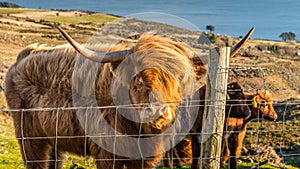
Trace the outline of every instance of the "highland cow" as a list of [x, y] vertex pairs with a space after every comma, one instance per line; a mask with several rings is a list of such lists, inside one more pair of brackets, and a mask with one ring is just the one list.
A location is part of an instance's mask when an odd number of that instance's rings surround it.
[[[186, 143], [180, 143], [173, 149], [167, 152], [165, 156], [168, 157], [174, 157], [174, 166], [181, 168], [182, 164], [186, 164], [193, 161], [192, 168], [199, 168], [197, 159], [200, 155], [199, 133], [201, 133], [204, 108], [205, 94], [206, 86], [204, 86], [198, 90], [201, 101], [199, 111], [196, 122], [195, 122], [191, 132], [192, 144], [190, 145]], [[251, 113], [250, 110], [244, 101], [245, 97], [244, 93], [241, 91], [241, 87], [237, 82], [227, 84], [227, 90], [229, 90], [227, 93], [226, 108], [225, 113], [226, 117], [230, 117], [241, 118], [249, 117]], [[172, 158], [164, 158], [164, 166], [168, 167], [172, 167], [171, 162]], [[189, 147], [184, 147], [184, 145], [191, 146]]]
[[[238, 118], [234, 118], [233, 116], [241, 115], [245, 112], [231, 112], [225, 120], [224, 127], [224, 133], [223, 137], [221, 154], [222, 156], [221, 162], [221, 166], [224, 167], [225, 162], [226, 162], [231, 154], [234, 154], [230, 158], [230, 168], [237, 168], [236, 159], [240, 156], [247, 125], [251, 120], [264, 118], [266, 120], [273, 121], [277, 119], [277, 114], [274, 110], [272, 103], [272, 97], [268, 91], [264, 92], [259, 91], [254, 95], [246, 95], [246, 105], [248, 105], [251, 111], [251, 115], [244, 118], [241, 116]], [[177, 145], [170, 151], [166, 152], [169, 153], [165, 155], [164, 166], [171, 167], [171, 160], [173, 159], [174, 166], [181, 168], [182, 164], [186, 164], [190, 163], [193, 157], [191, 153], [192, 149], [191, 145], [187, 144], [189, 141], [185, 141]], [[227, 100], [228, 99], [232, 99], [233, 97], [228, 96]], [[239, 88], [233, 89], [234, 90], [240, 90]], [[226, 103], [227, 107], [230, 104]], [[241, 92], [236, 91], [237, 94]]]
[[[144, 34], [132, 49], [126, 50], [121, 46], [114, 47], [107, 53], [100, 51], [106, 51], [94, 45], [94, 52], [76, 43], [76, 50], [67, 45], [50, 48], [32, 45], [20, 52], [16, 62], [9, 70], [6, 76], [5, 87], [5, 93], [10, 109], [24, 109], [24, 111], [11, 112], [14, 122], [16, 138], [24, 138], [18, 140], [21, 147], [22, 156], [27, 168], [61, 168], [65, 151], [81, 155], [90, 155], [94, 157], [98, 168], [147, 168], [154, 167], [164, 151], [162, 137], [149, 144], [136, 143], [134, 148], [142, 147], [141, 152], [133, 152], [127, 156], [118, 155], [121, 150], [111, 150], [101, 147], [115, 141], [103, 136], [108, 133], [110, 127], [121, 134], [137, 140], [141, 139], [149, 134], [160, 134], [173, 123], [176, 116], [177, 108], [185, 97], [188, 97], [194, 93], [194, 84], [196, 77], [190, 58], [197, 57], [186, 45], [158, 36], [150, 34]], [[127, 108], [131, 110], [122, 112], [126, 114], [121, 114], [122, 105], [118, 108], [114, 107], [128, 102], [135, 108]], [[67, 109], [78, 105], [84, 107], [107, 107], [104, 109], [87, 109], [79, 110]], [[62, 108], [48, 111], [37, 110], [33, 111], [26, 111], [33, 108]], [[78, 47], [81, 53], [88, 53], [88, 60], [77, 54]], [[100, 128], [103, 138], [97, 137], [92, 135], [98, 132], [97, 128]], [[89, 121], [81, 121], [80, 113]], [[95, 63], [89, 59], [100, 61], [102, 63]], [[202, 63], [202, 71], [206, 69]], [[131, 152], [127, 148], [124, 153]], [[128, 143], [130, 148], [134, 143]], [[110, 124], [105, 127], [104, 122]], [[96, 103], [90, 98], [95, 98]], [[88, 133], [95, 130], [96, 132]], [[121, 96], [125, 98], [117, 98]]]
[[[205, 75], [206, 68], [195, 53], [182, 43], [176, 42], [166, 38], [150, 34], [143, 35], [133, 47], [128, 50], [121, 46], [116, 46], [108, 50], [98, 46], [82, 46], [76, 42], [60, 28], [61, 32], [75, 49], [68, 46], [61, 46], [52, 48], [40, 47], [30, 47], [23, 50], [19, 55], [15, 64], [11, 66], [6, 76], [5, 85], [5, 93], [9, 107], [13, 109], [22, 109], [22, 111], [11, 111], [14, 123], [15, 131], [21, 150], [23, 160], [27, 168], [61, 168], [65, 152], [94, 157], [98, 168], [153, 168], [161, 158], [164, 151], [164, 137], [159, 137], [151, 142], [141, 142], [140, 140], [147, 139], [151, 140], [153, 135], [160, 135], [172, 125], [178, 114], [178, 108], [184, 99], [191, 97], [198, 87], [196, 80]], [[241, 47], [245, 39], [231, 50], [233, 54]], [[38, 108], [57, 108], [45, 111]], [[200, 68], [200, 73], [193, 67]]]
[[[225, 113], [225, 117], [245, 118], [250, 116], [251, 112], [247, 105], [245, 101], [245, 96], [241, 89], [242, 89], [240, 85], [238, 83], [234, 82], [233, 83], [229, 83], [227, 86], [227, 96]], [[199, 108], [199, 114], [198, 114], [196, 122], [193, 127], [190, 134], [191, 134], [192, 146], [192, 154], [193, 159], [191, 168], [195, 169], [199, 168], [199, 160], [201, 149], [201, 143], [200, 145], [199, 140], [202, 130], [202, 124], [204, 109], [205, 91], [205, 87], [200, 88], [200, 100], [202, 100], [200, 104], [200, 105], [204, 105]]]
[[229, 157], [230, 168], [233, 169], [237, 168], [237, 158], [240, 156], [243, 144], [243, 141], [246, 133], [247, 125], [251, 120], [258, 119], [263, 119], [271, 121], [275, 121], [277, 118], [277, 114], [274, 109], [272, 103], [272, 98], [271, 94], [267, 91], [265, 92], [259, 91], [254, 95], [247, 95], [247, 102], [251, 111], [251, 116], [247, 118], [228, 118], [225, 123], [223, 139], [222, 146], [222, 155], [223, 157], [221, 161], [221, 166], [223, 166]]

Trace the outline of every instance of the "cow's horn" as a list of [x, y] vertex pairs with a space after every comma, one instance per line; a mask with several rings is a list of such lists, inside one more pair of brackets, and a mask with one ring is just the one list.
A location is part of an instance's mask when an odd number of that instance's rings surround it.
[[[253, 26], [251, 29], [243, 39], [234, 46], [231, 49], [230, 53], [230, 57], [233, 57], [241, 48], [250, 37], [254, 31], [255, 28]], [[209, 55], [205, 55], [201, 53], [198, 53], [196, 52], [193, 58], [190, 59], [193, 61], [197, 61], [201, 60], [204, 64], [207, 64], [209, 59]]]
[[252, 27], [245, 37], [238, 43], [236, 45], [232, 47], [230, 53], [230, 57], [233, 57], [240, 49], [250, 37], [254, 31], [254, 29], [256, 28]]
[[130, 54], [129, 50], [124, 50], [113, 52], [97, 52], [89, 49], [81, 45], [68, 35], [61, 27], [57, 26], [58, 29], [66, 39], [75, 49], [78, 52], [85, 57], [89, 59], [94, 61], [103, 63], [112, 62], [118, 62], [123, 60], [126, 56]]

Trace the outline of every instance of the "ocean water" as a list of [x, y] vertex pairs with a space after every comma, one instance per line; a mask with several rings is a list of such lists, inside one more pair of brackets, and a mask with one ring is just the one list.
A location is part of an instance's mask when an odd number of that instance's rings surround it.
[[206, 31], [206, 25], [211, 25], [215, 26], [215, 33], [237, 37], [245, 34], [253, 25], [256, 29], [252, 37], [258, 39], [280, 40], [279, 35], [284, 32], [295, 32], [297, 40], [300, 40], [300, 0], [253, 0], [249, 1], [241, 0], [233, 0], [229, 1], [223, 0], [171, 0], [173, 1], [165, 0], [53, 0], [49, 1], [33, 0], [8, 0], [8, 2], [15, 3], [28, 8], [63, 9], [67, 9], [86, 10], [106, 13], [123, 16], [135, 16], [139, 17], [142, 12], [143, 16], [147, 15], [156, 21], [162, 18], [159, 15], [152, 16], [157, 13], [169, 15], [161, 15], [165, 17], [171, 16], [175, 16], [193, 24], [201, 31]]

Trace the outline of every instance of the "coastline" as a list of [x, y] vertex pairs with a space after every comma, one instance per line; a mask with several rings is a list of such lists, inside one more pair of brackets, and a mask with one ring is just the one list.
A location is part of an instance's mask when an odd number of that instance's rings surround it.
[[[215, 34], [226, 35], [233, 37], [237, 37], [241, 36], [251, 27], [255, 27], [257, 28], [253, 36], [254, 39], [274, 40], [281, 40], [279, 35], [284, 32], [292, 32], [296, 33], [297, 37], [300, 37], [298, 30], [300, 30], [299, 25], [291, 21], [295, 20], [293, 16], [299, 16], [293, 10], [289, 10], [289, 13], [280, 11], [275, 13], [276, 9], [263, 9], [264, 13], [260, 10], [261, 4], [265, 4], [267, 2], [254, 3], [256, 2], [251, 2], [251, 9], [258, 12], [249, 13], [249, 9], [245, 10], [240, 10], [245, 8], [243, 4], [247, 5], [249, 3], [241, 2], [234, 4], [239, 10], [232, 6], [229, 6], [219, 1], [209, 2], [199, 2], [194, 0], [194, 5], [190, 5], [193, 2], [183, 3], [179, 0], [173, 1], [169, 3], [157, 5], [158, 1], [155, 0], [142, 3], [136, 0], [128, 2], [118, 2], [117, 0], [113, 0], [109, 2], [105, 1], [98, 2], [94, 1], [87, 2], [82, 0], [77, 0], [71, 3], [55, 0], [51, 2], [36, 2], [36, 0], [27, 0], [28, 3], [12, 0], [10, 1], [21, 5], [27, 8], [44, 9], [80, 10], [84, 11], [104, 13], [115, 16], [124, 17], [133, 14], [148, 12], [159, 12], [176, 16], [187, 20], [197, 26], [197, 28], [204, 32], [207, 25], [214, 25], [216, 28]], [[289, 4], [289, 2], [282, 4], [282, 8]], [[291, 1], [300, 5], [300, 2]], [[279, 5], [273, 4], [271, 6], [277, 6]], [[259, 13], [263, 13], [260, 16]]]

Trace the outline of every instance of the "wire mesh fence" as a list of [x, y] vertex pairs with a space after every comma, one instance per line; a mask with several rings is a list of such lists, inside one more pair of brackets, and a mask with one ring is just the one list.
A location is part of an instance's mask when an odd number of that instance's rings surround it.
[[[228, 158], [228, 151], [233, 145], [234, 151], [241, 152], [239, 167], [268, 168], [299, 168], [300, 154], [299, 123], [300, 101], [299, 97], [300, 83], [299, 74], [287, 69], [289, 62], [285, 62], [286, 68], [279, 65], [265, 63], [266, 68], [262, 67], [244, 66], [219, 67], [218, 70], [228, 70], [230, 74], [227, 82], [237, 82], [242, 86], [243, 92], [253, 96], [257, 95], [257, 91], [263, 91], [256, 101], [252, 98], [246, 103], [247, 98], [236, 98], [231, 95], [227, 98], [214, 100], [218, 106], [225, 106], [230, 113], [236, 108], [240, 108], [239, 113], [246, 111], [245, 107], [258, 107], [258, 116], [263, 115], [264, 110], [272, 109], [268, 104], [265, 91], [269, 91], [272, 95], [274, 109], [277, 114], [276, 121], [271, 120], [264, 116], [252, 120], [248, 123], [249, 117], [230, 117], [229, 112], [225, 119], [224, 131], [212, 132], [198, 130], [178, 130], [185, 127], [189, 128], [188, 124], [202, 124], [203, 120], [198, 120], [184, 114], [177, 115], [171, 124], [178, 125], [167, 132], [161, 133], [154, 131], [147, 132], [140, 126], [150, 123], [153, 119], [136, 124], [128, 125], [122, 125], [126, 128], [136, 128], [136, 132], [129, 132], [122, 130], [108, 130], [117, 128], [119, 124], [124, 122], [119, 119], [117, 115], [127, 115], [122, 110], [134, 110], [139, 109], [141, 105], [99, 106], [80, 107], [76, 106], [66, 107], [47, 107], [28, 109], [0, 109], [5, 114], [0, 114], [0, 168], [24, 168], [21, 152], [24, 154], [24, 163], [28, 166], [33, 163], [41, 164], [48, 163], [48, 168], [57, 168], [63, 162], [63, 168], [96, 168], [96, 163], [112, 163], [111, 168], [123, 168], [118, 165], [127, 160], [128, 168], [147, 168], [142, 165], [150, 161], [155, 161], [154, 167], [161, 167], [166, 166], [170, 169], [172, 166], [189, 168], [193, 159], [206, 159], [210, 160], [213, 158], [201, 156], [193, 157], [192, 152], [192, 141], [199, 143], [202, 139], [216, 134], [223, 135], [222, 143], [227, 142], [220, 151], [222, 151], [215, 159], [221, 160], [227, 168], [232, 162], [229, 158], [226, 162], [223, 158]], [[128, 35], [139, 36], [137, 32], [145, 31], [141, 27], [156, 31], [156, 27], [161, 27], [162, 31], [157, 32], [165, 33], [171, 30], [170, 36], [197, 48], [202, 47], [201, 41], [206, 41], [205, 52], [211, 43], [208, 38], [199, 37], [199, 33], [183, 30], [176, 31], [154, 23], [149, 24], [143, 21], [139, 24], [129, 19], [125, 19], [128, 21], [110, 25], [106, 23], [102, 34], [97, 35], [107, 41], [107, 37], [102, 35], [111, 35], [111, 30], [115, 30], [124, 37]], [[246, 50], [266, 50], [256, 54], [247, 53], [246, 59], [257, 57], [265, 52], [271, 52], [266, 56], [274, 55], [273, 61], [279, 62], [288, 60], [299, 61], [297, 48], [291, 48], [289, 52], [290, 57], [277, 56], [286, 53], [281, 51], [278, 46], [269, 44], [262, 47], [254, 45]], [[188, 100], [186, 104], [176, 105], [176, 108], [182, 112], [195, 113], [198, 118], [200, 110], [206, 107], [211, 107], [215, 105], [204, 98]], [[99, 113], [104, 111], [113, 110], [118, 113], [112, 115], [109, 121], [114, 121], [108, 126], [102, 126], [106, 121], [98, 121]], [[39, 141], [41, 145], [34, 154], [30, 154], [30, 149], [25, 149], [29, 141]], [[47, 157], [42, 160], [33, 158], [31, 156], [42, 152], [44, 147], [52, 146], [46, 153]], [[48, 133], [43, 131], [38, 135], [34, 135], [29, 131], [38, 130], [42, 125], [53, 129]], [[70, 147], [71, 153], [62, 158], [62, 144]], [[14, 129], [11, 119], [7, 114], [7, 112], [22, 124]], [[30, 118], [27, 114], [44, 114], [48, 117], [44, 119]], [[77, 120], [81, 123], [68, 128], [61, 125], [64, 121], [73, 123]], [[238, 92], [242, 89], [221, 90], [215, 87], [216, 92], [225, 93], [231, 91]], [[150, 150], [157, 148], [161, 154], [145, 155]], [[76, 118], [66, 118], [61, 114], [76, 113]], [[163, 106], [159, 103], [155, 109], [163, 109], [174, 108], [171, 106]], [[156, 138], [148, 145], [143, 144], [146, 138]], [[224, 44], [231, 44], [232, 39], [222, 37]], [[129, 165], [138, 160], [140, 165], [133, 167]], [[197, 154], [206, 146], [199, 148], [193, 149]], [[103, 152], [112, 152], [105, 157], [99, 155]], [[230, 156], [239, 156], [239, 153], [230, 152]], [[91, 74], [84, 72], [83, 76], [89, 78]], [[240, 60], [239, 65], [248, 65]], [[55, 64], [46, 66], [48, 70]], [[94, 68], [88, 64], [87, 70]], [[96, 130], [95, 125], [104, 130]], [[165, 146], [156, 145], [159, 141]], [[89, 154], [93, 154], [96, 158], [91, 158]], [[15, 130], [20, 133], [15, 137]], [[264, 59], [254, 61], [256, 64]], [[211, 40], [216, 37], [212, 33]], [[73, 156], [72, 152], [81, 156]], [[28, 124], [36, 122], [35, 126]], [[0, 85], [0, 92], [4, 90]], [[74, 134], [74, 130], [81, 131]], [[120, 151], [127, 156], [120, 155]], [[139, 116], [142, 120], [145, 116]], [[57, 63], [63, 65], [70, 65], [68, 64]], [[136, 39], [136, 36], [129, 39]], [[278, 50], [278, 55], [274, 54]], [[5, 73], [1, 69], [0, 73]], [[129, 122], [136, 117], [132, 117]], [[47, 120], [52, 122], [47, 124]], [[97, 150], [92, 148], [97, 146]], [[77, 128], [80, 124], [81, 129]], [[92, 83], [86, 83], [87, 86]], [[99, 144], [90, 144], [94, 142]], [[154, 16], [159, 19], [163, 18]], [[108, 149], [100, 149], [104, 147]]]
[[[238, 166], [262, 167], [285, 168], [296, 168], [300, 167], [300, 97], [300, 74], [291, 72], [280, 71], [269, 68], [255, 67], [242, 67], [232, 66], [224, 68], [219, 66], [219, 69], [225, 69], [229, 71], [229, 82], [237, 82], [242, 86], [242, 90], [247, 95], [254, 95], [259, 91], [269, 91], [272, 95], [272, 104], [277, 116], [276, 121], [271, 121], [264, 116], [254, 119], [246, 125], [241, 125], [234, 129], [228, 129], [239, 123], [245, 123], [245, 117], [240, 121], [236, 121], [228, 115], [225, 119], [224, 131], [218, 134], [223, 134], [223, 138], [227, 143], [227, 147], [230, 147], [231, 141], [237, 139], [233, 144], [240, 145], [239, 139], [242, 141], [242, 146], [236, 148], [238, 152], [241, 151], [239, 159]], [[23, 131], [26, 124], [26, 113], [41, 113], [50, 114], [54, 121], [51, 126], [54, 130], [53, 134], [36, 136], [24, 135], [22, 131], [20, 136], [15, 137], [13, 133], [8, 135], [7, 132], [14, 132], [10, 123], [7, 131], [1, 131], [1, 150], [4, 154], [1, 166], [5, 168], [12, 166], [16, 168], [24, 166], [21, 157], [21, 152], [23, 152], [25, 165], [29, 163], [52, 162], [58, 163], [63, 161], [60, 157], [59, 147], [61, 141], [68, 139], [74, 140], [79, 139], [83, 139], [83, 157], [79, 157], [68, 154], [64, 161], [64, 168], [76, 167], [95, 168], [95, 161], [105, 162], [112, 161], [115, 168], [118, 164], [118, 161], [132, 161], [137, 159], [119, 156], [115, 149], [122, 146], [114, 144], [114, 155], [103, 159], [93, 159], [89, 157], [90, 153], [90, 147], [87, 147], [90, 138], [102, 139], [105, 138], [115, 144], [119, 137], [120, 141], [125, 137], [130, 137], [139, 139], [158, 136], [156, 133], [150, 134], [144, 134], [140, 129], [140, 133], [124, 133], [116, 131], [114, 134], [107, 134], [103, 133], [96, 135], [87, 132], [80, 135], [60, 135], [60, 130], [69, 130], [59, 127], [59, 123], [65, 120], [70, 120], [60, 118], [60, 113], [78, 111], [84, 114], [84, 124], [83, 128], [87, 131], [89, 125], [93, 125], [93, 121], [89, 121], [87, 117], [91, 110], [98, 110], [115, 109], [117, 113], [119, 109], [137, 109], [139, 105], [124, 105], [120, 106], [78, 107], [41, 108], [27, 109], [0, 109], [5, 113], [11, 112], [19, 113], [21, 122], [20, 130]], [[183, 133], [177, 132], [175, 129], [171, 132], [162, 134], [166, 140], [175, 150], [164, 149], [159, 157], [159, 162], [156, 162], [156, 167], [173, 166], [189, 167], [193, 160], [191, 137], [195, 136], [199, 139], [205, 135], [211, 135], [214, 133], [209, 133], [190, 131]], [[28, 159], [25, 148], [25, 140], [42, 140], [46, 141], [50, 140], [54, 146], [53, 154], [53, 158], [41, 161]], [[199, 104], [207, 101], [200, 99], [194, 99], [189, 101], [193, 106], [198, 108], [211, 105]], [[235, 100], [227, 97], [226, 107], [236, 107], [245, 105], [249, 106], [253, 105], [253, 100], [240, 104], [229, 104], [227, 99]], [[158, 159], [150, 156], [145, 157], [141, 155], [141, 163]], [[142, 154], [147, 150], [147, 146], [139, 144], [135, 144], [140, 146], [136, 149]], [[262, 99], [259, 106], [269, 109], [267, 99]], [[228, 155], [228, 151], [222, 150], [221, 156], [217, 158], [223, 160]], [[237, 91], [241, 91], [240, 89], [232, 89], [221, 92]], [[187, 107], [183, 105], [176, 107], [179, 109], [183, 109]], [[232, 154], [231, 151], [230, 156], [237, 156], [240, 154]], [[16, 142], [19, 142], [22, 148], [19, 148]], [[184, 140], [181, 142], [177, 142], [173, 140]], [[231, 165], [224, 162], [226, 167]], [[200, 157], [201, 161], [207, 157]], [[116, 120], [115, 125], [121, 121]], [[237, 101], [248, 100], [246, 98]], [[243, 132], [246, 133], [243, 140]], [[230, 139], [234, 134], [235, 138]], [[225, 100], [215, 100], [220, 102]], [[259, 115], [264, 113], [259, 111]], [[69, 146], [79, 146], [75, 144]], [[13, 147], [13, 151], [8, 148]], [[36, 119], [29, 119], [33, 121]], [[230, 123], [229, 118], [233, 124]], [[116, 126], [110, 126], [116, 128]]]

